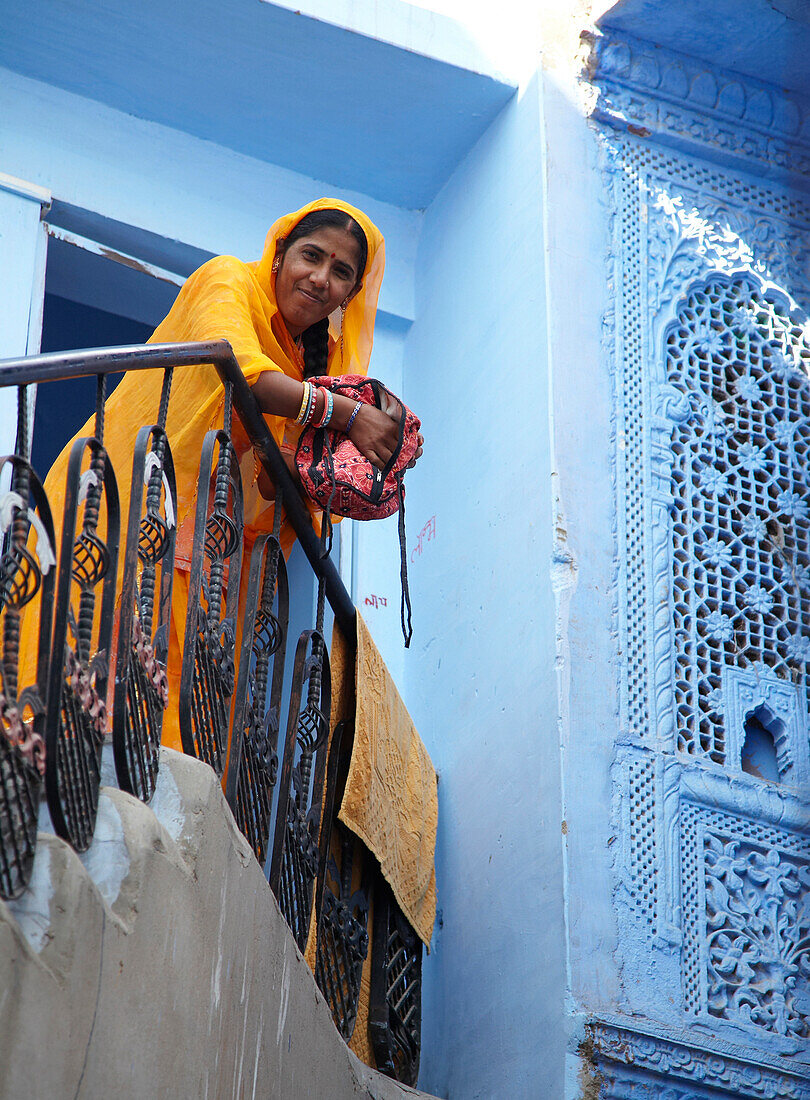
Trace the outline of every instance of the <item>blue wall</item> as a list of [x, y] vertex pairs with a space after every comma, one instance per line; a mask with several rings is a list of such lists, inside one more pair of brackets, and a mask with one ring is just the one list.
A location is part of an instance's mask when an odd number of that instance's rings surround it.
[[426, 968], [422, 1088], [456, 1099], [561, 1097], [564, 965], [558, 745], [550, 572], [551, 474], [549, 456], [540, 98], [536, 80], [505, 110], [427, 210], [416, 263], [416, 322], [405, 344], [405, 398], [424, 418], [425, 456], [409, 481], [409, 539], [412, 547], [426, 521], [435, 516], [435, 538], [425, 539], [411, 571], [416, 636], [405, 666], [405, 697], [440, 773], [439, 904], [441, 915]]
[[[314, 179], [307, 163], [297, 173], [9, 71], [1, 71], [0, 92], [4, 137], [1, 170], [49, 188], [61, 203], [207, 252], [256, 257], [271, 219], [321, 193], [339, 193], [366, 209], [387, 236], [388, 266], [372, 370], [393, 385], [424, 420], [426, 455], [408, 480], [408, 534], [415, 635], [408, 654], [398, 638], [398, 562], [394, 524], [355, 527], [352, 543], [352, 586], [440, 773], [439, 914], [432, 953], [425, 965], [422, 1088], [458, 1099], [562, 1097], [566, 972], [554, 599], [551, 582], [553, 508], [545, 295], [547, 242], [544, 229], [541, 94], [536, 80], [508, 103], [422, 214]], [[384, 612], [364, 603], [373, 594], [387, 596]]]

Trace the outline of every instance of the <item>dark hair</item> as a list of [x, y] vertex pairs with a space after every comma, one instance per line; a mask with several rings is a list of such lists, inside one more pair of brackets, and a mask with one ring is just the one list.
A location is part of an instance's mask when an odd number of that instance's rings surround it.
[[[300, 220], [289, 233], [284, 242], [284, 249], [299, 239], [319, 229], [327, 227], [347, 229], [355, 239], [359, 247], [358, 272], [358, 282], [364, 272], [368, 256], [368, 246], [365, 234], [361, 227], [347, 212], [336, 209], [322, 209], [313, 211]], [[326, 375], [328, 366], [328, 318], [324, 318], [303, 331], [301, 335], [304, 354], [304, 377], [308, 378]]]

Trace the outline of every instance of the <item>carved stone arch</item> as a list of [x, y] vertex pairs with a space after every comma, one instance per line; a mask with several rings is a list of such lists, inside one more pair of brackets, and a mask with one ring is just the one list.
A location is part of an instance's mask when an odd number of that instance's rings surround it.
[[756, 683], [764, 677], [784, 683], [800, 700], [793, 726], [793, 758], [803, 772], [807, 755], [808, 661], [810, 657], [810, 508], [805, 498], [810, 452], [810, 329], [807, 316], [783, 290], [748, 270], [710, 272], [691, 283], [662, 332], [659, 381], [652, 388], [650, 508], [653, 578], [653, 650], [655, 719], [661, 746], [723, 766], [728, 761], [724, 677], [728, 668]]

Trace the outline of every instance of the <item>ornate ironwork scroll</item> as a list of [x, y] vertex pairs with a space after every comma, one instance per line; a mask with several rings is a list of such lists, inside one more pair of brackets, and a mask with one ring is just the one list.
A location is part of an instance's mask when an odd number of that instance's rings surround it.
[[[239, 591], [243, 521], [241, 480], [237, 457], [231, 442], [231, 387], [226, 385], [224, 429], [207, 433], [203, 444], [197, 488], [197, 500], [179, 702], [180, 729], [184, 751], [211, 765], [220, 777], [224, 772], [228, 743], [229, 718], [235, 678], [235, 628]], [[213, 479], [213, 498], [210, 490]]]
[[228, 766], [226, 796], [239, 826], [251, 845], [260, 864], [264, 867], [268, 850], [273, 789], [278, 777], [278, 740], [285, 657], [285, 646], [289, 614], [289, 594], [286, 567], [279, 540], [282, 502], [277, 495], [275, 508], [276, 516], [273, 534], [260, 536], [255, 543], [251, 557], [237, 686], [235, 696], [233, 730]]
[[[276, 817], [270, 884], [300, 949], [304, 950], [308, 936], [319, 857], [319, 845], [323, 788], [326, 765], [331, 699], [331, 681], [327, 649], [322, 634], [325, 583], [320, 581], [316, 630], [302, 632], [297, 645], [292, 682], [287, 730]], [[306, 687], [306, 703], [301, 706]]]
[[[107, 722], [106, 699], [109, 657], [112, 634], [119, 533], [119, 502], [115, 476], [103, 444], [105, 376], [99, 375], [95, 437], [75, 440], [69, 456], [56, 596], [56, 613], [46, 721], [46, 792], [54, 830], [78, 851], [86, 850], [92, 840], [98, 804], [101, 750]], [[101, 523], [103, 504], [106, 522]]]
[[177, 499], [173, 462], [165, 428], [172, 377], [172, 368], [165, 371], [157, 425], [141, 428], [135, 442], [124, 571], [122, 577], [113, 720], [113, 741], [117, 778], [121, 788], [147, 802], [152, 797], [157, 780], [163, 712], [169, 701], [166, 667], [176, 531]]
[[[27, 387], [19, 387], [18, 398], [17, 454], [0, 459], [0, 478], [11, 468], [10, 488], [0, 499], [0, 530], [3, 540], [0, 562], [0, 627], [3, 651], [0, 660], [0, 896], [7, 899], [18, 896], [30, 880], [35, 852], [38, 813], [45, 762], [43, 738], [55, 575], [54, 535], [50, 509], [42, 486], [27, 460]], [[41, 591], [35, 681], [20, 688], [20, 632], [22, 611]]]
[[421, 1041], [421, 991], [422, 943], [400, 909], [382, 875], [378, 874], [374, 887], [374, 911], [369, 1023], [369, 1029], [378, 1069], [408, 1085], [415, 1086], [418, 1075]]
[[[368, 856], [362, 861], [360, 887], [353, 891], [354, 855], [359, 842], [334, 819], [338, 766], [345, 723], [341, 721], [335, 729], [330, 747], [327, 771], [327, 793], [324, 805], [324, 823], [321, 833], [317, 914], [317, 943], [315, 978], [329, 1005], [337, 1027], [346, 1042], [352, 1037], [356, 1021], [363, 964], [368, 952], [369, 873]], [[340, 848], [340, 867], [335, 859], [338, 843]]]

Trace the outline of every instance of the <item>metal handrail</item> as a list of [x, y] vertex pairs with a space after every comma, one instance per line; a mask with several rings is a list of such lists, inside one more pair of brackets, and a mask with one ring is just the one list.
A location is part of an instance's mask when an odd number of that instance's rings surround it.
[[[81, 350], [0, 361], [0, 388], [18, 387], [18, 452], [0, 461], [13, 469], [9, 498], [14, 518], [0, 553], [0, 716], [8, 728], [0, 730], [0, 897], [18, 896], [30, 882], [37, 840], [38, 808], [44, 784], [54, 828], [79, 852], [93, 839], [99, 799], [102, 739], [107, 729], [104, 700], [112, 633], [120, 527], [115, 473], [103, 447], [106, 374], [147, 369], [164, 370], [157, 424], [141, 426], [133, 443], [132, 484], [139, 487], [129, 511], [119, 605], [115, 677], [112, 737], [119, 786], [147, 802], [157, 787], [163, 712], [170, 699], [166, 669], [176, 529], [166, 508], [177, 497], [170, 443], [165, 431], [174, 368], [212, 364], [225, 388], [222, 426], [201, 440], [200, 474], [178, 703], [183, 750], [227, 774], [225, 796], [268, 877], [283, 914], [303, 951], [316, 912], [315, 976], [343, 1038], [350, 1039], [358, 1016], [360, 987], [368, 945], [369, 907], [376, 911], [368, 1033], [380, 1069], [400, 1080], [415, 1085], [420, 1047], [421, 945], [384, 882], [379, 866], [357, 841], [361, 888], [352, 891], [355, 842], [346, 833], [337, 852], [332, 842], [338, 775], [352, 736], [352, 699], [331, 736], [330, 658], [322, 632], [325, 596], [351, 651], [356, 651], [357, 612], [330, 557], [324, 554], [308, 510], [229, 344], [224, 340]], [[286, 572], [279, 547], [280, 505], [273, 532], [258, 539], [249, 558], [247, 598], [250, 606], [238, 655], [234, 627], [242, 561], [241, 480], [230, 432], [234, 407], [319, 582], [315, 630], [303, 630], [296, 647], [282, 760], [277, 756], [289, 612]], [[56, 551], [50, 505], [28, 456], [28, 384], [97, 376], [95, 436], [77, 440], [70, 455], [57, 579], [42, 563], [40, 532], [29, 546], [29, 523], [40, 523], [44, 547]], [[18, 690], [21, 609], [41, 589], [37, 679]], [[103, 500], [107, 524], [100, 538], [96, 529]], [[236, 554], [224, 589], [225, 560]], [[93, 615], [99, 594], [102, 600], [97, 630]], [[278, 784], [273, 829], [272, 789]], [[272, 658], [270, 699], [266, 684]], [[27, 708], [30, 729], [20, 717]]]
[[126, 371], [213, 364], [224, 382], [232, 384], [234, 404], [249, 438], [266, 470], [283, 495], [285, 512], [316, 576], [325, 582], [326, 594], [340, 628], [352, 649], [356, 643], [356, 609], [331, 558], [322, 555], [320, 541], [313, 528], [309, 513], [267, 425], [258, 403], [239, 366], [229, 341], [218, 341], [132, 345], [114, 348], [88, 349], [12, 359], [0, 360], [0, 388]]

